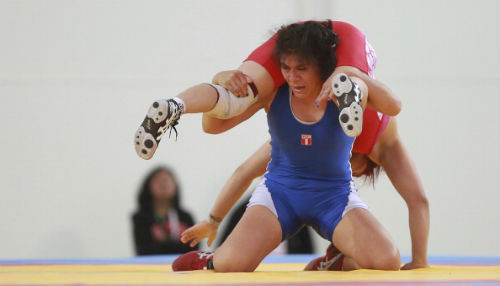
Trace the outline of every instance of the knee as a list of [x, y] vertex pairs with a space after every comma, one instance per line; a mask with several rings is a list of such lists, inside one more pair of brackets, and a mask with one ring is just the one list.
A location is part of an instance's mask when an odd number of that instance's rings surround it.
[[407, 203], [410, 208], [417, 209], [421, 209], [428, 210], [429, 208], [429, 202], [423, 190], [417, 190], [411, 193], [413, 194], [407, 199]]
[[253, 267], [244, 261], [236, 261], [230, 257], [227, 256], [223, 257], [218, 256], [214, 256], [213, 264], [215, 273], [216, 272], [251, 272], [255, 270], [256, 266], [253, 266]]
[[429, 202], [424, 192], [420, 192], [418, 196], [417, 196], [415, 200], [417, 204], [421, 206], [426, 209], [430, 208], [429, 207]]
[[384, 254], [379, 256], [374, 262], [373, 269], [382, 270], [399, 270], [401, 265], [401, 260], [399, 251], [397, 248], [393, 247], [394, 248], [390, 251], [385, 252]]

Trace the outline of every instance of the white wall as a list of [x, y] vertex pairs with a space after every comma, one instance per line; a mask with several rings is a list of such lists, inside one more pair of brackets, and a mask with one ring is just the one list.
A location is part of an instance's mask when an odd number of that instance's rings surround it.
[[[178, 140], [163, 140], [155, 158], [149, 161], [140, 160], [134, 152], [132, 136], [153, 99], [172, 96], [193, 84], [208, 81], [215, 72], [236, 67], [251, 50], [267, 38], [272, 28], [295, 20], [333, 18], [353, 23], [365, 32], [378, 53], [377, 76], [392, 87], [403, 99], [404, 109], [398, 118], [401, 135], [417, 165], [430, 200], [432, 219], [430, 245], [430, 254], [500, 255], [499, 169], [500, 123], [500, 39], [498, 35], [500, 1], [394, 1], [254, 1], [62, 1], [0, 1], [0, 121], [3, 125], [0, 148], [0, 258], [46, 258], [123, 257], [133, 255], [130, 216], [134, 209], [138, 186], [149, 169], [163, 162], [175, 168], [182, 182], [184, 203], [200, 220], [206, 216], [218, 191], [233, 170], [267, 138], [265, 115], [261, 113], [226, 134], [215, 136], [202, 133], [199, 115], [185, 115], [180, 122]], [[396, 240], [403, 254], [410, 254], [406, 208], [386, 178], [382, 175], [374, 191], [364, 186], [362, 196]]]

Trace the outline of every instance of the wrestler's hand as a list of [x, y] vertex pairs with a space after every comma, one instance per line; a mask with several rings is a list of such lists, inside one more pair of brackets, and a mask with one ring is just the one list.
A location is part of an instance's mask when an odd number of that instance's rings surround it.
[[354, 67], [348, 66], [337, 66], [334, 71], [324, 83], [321, 90], [319, 95], [315, 101], [316, 106], [319, 107], [321, 103], [326, 101], [331, 100], [338, 106], [339, 106], [337, 99], [332, 89], [332, 81], [334, 74], [340, 73], [344, 73], [351, 77], [357, 77], [362, 78], [368, 76], [358, 69]]
[[426, 262], [422, 262], [422, 263], [412, 261], [406, 264], [401, 267], [401, 270], [409, 270], [421, 268], [427, 268], [431, 266]]
[[339, 106], [337, 99], [332, 90], [331, 83], [332, 83], [332, 79], [334, 74], [332, 73], [329, 78], [325, 81], [323, 85], [319, 95], [316, 99], [314, 104], [318, 107], [324, 102], [331, 100], [338, 106]]
[[186, 243], [190, 242], [190, 246], [192, 247], [196, 246], [199, 242], [205, 238], [208, 238], [207, 246], [211, 247], [212, 243], [217, 236], [218, 226], [215, 225], [208, 222], [208, 220], [204, 220], [200, 222], [189, 228], [182, 233], [180, 238], [181, 242]]
[[247, 84], [253, 81], [239, 70], [230, 70], [228, 71], [223, 71], [218, 73], [213, 77], [212, 82], [214, 84], [220, 85], [225, 88], [232, 92], [236, 96], [248, 96], [248, 89]]

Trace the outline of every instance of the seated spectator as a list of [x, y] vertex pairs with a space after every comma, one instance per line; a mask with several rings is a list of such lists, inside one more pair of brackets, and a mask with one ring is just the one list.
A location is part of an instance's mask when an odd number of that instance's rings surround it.
[[135, 248], [137, 255], [165, 254], [176, 254], [185, 253], [196, 249], [180, 242], [180, 234], [195, 223], [189, 213], [180, 207], [180, 189], [177, 180], [171, 170], [166, 167], [158, 167], [151, 172], [145, 179], [141, 187], [138, 197], [138, 209], [132, 217]]

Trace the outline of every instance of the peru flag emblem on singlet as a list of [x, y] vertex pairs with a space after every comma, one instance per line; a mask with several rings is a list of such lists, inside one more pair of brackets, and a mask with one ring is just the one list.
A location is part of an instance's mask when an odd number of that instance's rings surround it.
[[312, 135], [302, 134], [301, 137], [301, 145], [305, 145], [308, 146], [312, 145]]

